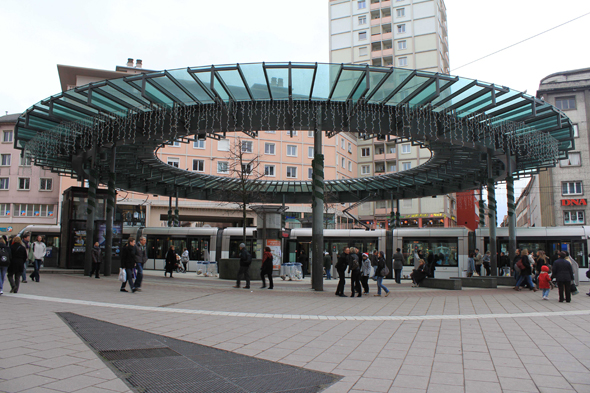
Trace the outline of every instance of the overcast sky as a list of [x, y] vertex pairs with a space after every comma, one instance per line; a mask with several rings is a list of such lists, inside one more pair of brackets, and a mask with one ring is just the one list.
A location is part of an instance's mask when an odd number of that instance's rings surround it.
[[[0, 4], [3, 37], [0, 66], [0, 114], [21, 112], [38, 101], [61, 91], [56, 66], [61, 64], [113, 70], [116, 65], [125, 65], [127, 57], [143, 59], [144, 68], [167, 69], [212, 64], [289, 61], [300, 62], [327, 62], [329, 58], [329, 33], [328, 0], [260, 0], [254, 1], [232, 0], [100, 1], [3, 0]], [[588, 46], [590, 15], [474, 64], [458, 69], [462, 65], [577, 17], [590, 11], [590, 0], [499, 0], [487, 1], [465, 0], [446, 0], [448, 20], [451, 74], [503, 85], [534, 95], [542, 78], [554, 72], [590, 67], [590, 52]], [[522, 184], [517, 186], [517, 194], [523, 188]], [[500, 209], [506, 203], [499, 199]], [[501, 220], [505, 209], [498, 213]]]

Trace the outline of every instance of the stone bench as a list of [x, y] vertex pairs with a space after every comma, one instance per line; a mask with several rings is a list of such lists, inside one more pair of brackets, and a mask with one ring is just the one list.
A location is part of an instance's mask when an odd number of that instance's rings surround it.
[[430, 278], [426, 278], [420, 283], [420, 287], [435, 288], [439, 289], [456, 290], [462, 290], [462, 284], [460, 279], [456, 279], [452, 278], [450, 279]]
[[488, 288], [497, 288], [498, 282], [497, 277], [493, 277], [489, 276], [490, 277], [453, 277], [450, 279], [456, 279], [461, 280], [462, 286], [465, 287]]
[[503, 286], [515, 286], [516, 282], [515, 277], [513, 276], [500, 276], [495, 278], [497, 278], [498, 285]]

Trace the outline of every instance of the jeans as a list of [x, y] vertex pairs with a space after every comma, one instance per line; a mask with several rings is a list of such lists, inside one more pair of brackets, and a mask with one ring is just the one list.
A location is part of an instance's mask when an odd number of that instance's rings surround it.
[[42, 263], [42, 260], [36, 259], [35, 258], [34, 265], [34, 270], [30, 277], [34, 281], [39, 282], [39, 277], [40, 279], [39, 273], [40, 267]]
[[143, 277], [143, 263], [136, 263], [136, 268], [137, 270], [135, 284], [135, 288], [141, 288], [142, 281]]
[[24, 282], [26, 281], [26, 277], [27, 271], [28, 260], [24, 262], [24, 265], [22, 275], [22, 281]]
[[4, 281], [7, 271], [8, 267], [0, 267], [0, 292], [4, 291], [3, 290], [3, 287]]
[[327, 280], [331, 280], [331, 266], [327, 268], [326, 269], [326, 278]]
[[548, 297], [549, 293], [550, 293], [550, 289], [548, 288], [546, 289], [542, 289], [543, 298], [544, 297]]
[[564, 298], [564, 291], [565, 293], [565, 299], [566, 303], [571, 301], [571, 286], [570, 288], [571, 282], [569, 281], [558, 281], [559, 300], [561, 302], [563, 302]]
[[402, 269], [394, 269], [395, 281], [397, 284], [401, 284], [401, 275]]
[[240, 283], [242, 276], [243, 276], [246, 281], [246, 285], [245, 289], [250, 287], [250, 283], [249, 266], [240, 266], [239, 269], [237, 277], [237, 282], [236, 286], [240, 288]]
[[378, 276], [377, 279], [377, 285], [378, 289], [377, 294], [380, 295], [381, 295], [381, 289], [382, 289], [387, 293], [389, 293], [389, 290], [384, 286], [382, 282], [383, 282], [383, 278], [382, 276]]
[[125, 268], [126, 276], [127, 279], [125, 283], [124, 281], [121, 286], [121, 290], [125, 289], [127, 282], [129, 282], [130, 289], [132, 290], [135, 288], [134, 285], [132, 273], [133, 273], [133, 269], [129, 268]]
[[527, 283], [531, 289], [535, 288], [534, 283], [533, 285], [532, 279], [530, 275], [521, 275], [518, 280], [515, 286], [517, 287], [521, 286], [520, 285], [523, 281]]
[[13, 293], [17, 293], [20, 285], [20, 278], [21, 280], [22, 273], [18, 272], [19, 273], [8, 273], [8, 279], [11, 286], [12, 290]]

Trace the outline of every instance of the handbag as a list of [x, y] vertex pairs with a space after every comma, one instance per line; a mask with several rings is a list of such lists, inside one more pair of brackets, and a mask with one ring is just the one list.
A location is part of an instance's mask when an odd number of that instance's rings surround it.
[[380, 272], [380, 276], [382, 277], [386, 277], [390, 272], [387, 266], [384, 266]]
[[571, 295], [577, 295], [579, 292], [576, 285], [572, 282], [570, 286], [570, 289]]
[[516, 265], [521, 271], [525, 270], [525, 266], [522, 261], [523, 260], [519, 260], [516, 264]]
[[119, 281], [123, 283], [127, 281], [126, 272], [126, 270], [122, 268], [120, 268], [118, 279]]

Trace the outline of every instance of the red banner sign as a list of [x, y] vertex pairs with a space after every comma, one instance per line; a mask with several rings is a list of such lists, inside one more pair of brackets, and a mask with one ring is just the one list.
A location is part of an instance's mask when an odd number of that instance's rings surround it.
[[561, 202], [561, 206], [587, 206], [587, 199], [562, 199]]

